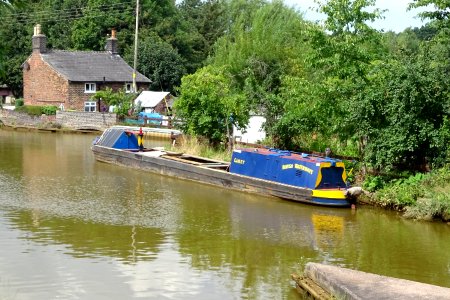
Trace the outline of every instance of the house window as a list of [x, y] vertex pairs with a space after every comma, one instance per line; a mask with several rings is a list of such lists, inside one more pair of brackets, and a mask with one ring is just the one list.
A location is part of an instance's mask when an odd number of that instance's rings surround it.
[[132, 91], [132, 84], [130, 83], [126, 83], [125, 86], [125, 92], [127, 93], [131, 93]]
[[95, 93], [96, 91], [96, 84], [94, 83], [85, 83], [85, 93]]
[[84, 103], [84, 111], [87, 112], [95, 112], [97, 107], [97, 103], [92, 101], [88, 101]]

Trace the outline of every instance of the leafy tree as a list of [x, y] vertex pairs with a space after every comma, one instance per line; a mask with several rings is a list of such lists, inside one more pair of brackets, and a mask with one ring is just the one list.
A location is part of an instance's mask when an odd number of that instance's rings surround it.
[[101, 90], [96, 92], [92, 98], [97, 101], [100, 100], [110, 106], [115, 106], [114, 111], [118, 116], [119, 118], [123, 118], [129, 114], [129, 112], [133, 107], [133, 102], [135, 95], [130, 93], [126, 93], [124, 90], [114, 91], [110, 88], [106, 88], [105, 90]]
[[239, 127], [243, 127], [248, 121], [247, 103], [243, 94], [235, 91], [229, 74], [222, 69], [216, 69], [211, 66], [207, 66], [199, 70], [194, 74], [183, 77], [180, 89], [181, 95], [175, 103], [175, 111], [176, 115], [184, 120], [183, 128], [186, 133], [207, 138], [212, 145], [217, 145], [222, 142], [229, 140], [233, 125]]
[[226, 68], [230, 73], [239, 91], [243, 92], [251, 105], [252, 113], [263, 114], [266, 118], [266, 131], [270, 134], [274, 134], [273, 126], [283, 114], [283, 100], [278, 97], [282, 74], [302, 72], [302, 58], [308, 50], [308, 46], [303, 44], [305, 25], [298, 12], [286, 7], [282, 2], [275, 2], [267, 4], [260, 1], [256, 1], [245, 3], [241, 1], [231, 1], [229, 5], [232, 14], [237, 7], [245, 7], [241, 14], [236, 14], [230, 33], [222, 38], [216, 43], [214, 56], [211, 60], [213, 65]]
[[[321, 12], [327, 14], [324, 28], [316, 26], [308, 26], [307, 36], [313, 50], [308, 52], [305, 62], [308, 68], [304, 76], [284, 77], [281, 97], [287, 100], [284, 105], [284, 114], [275, 128], [280, 145], [284, 147], [295, 147], [299, 140], [304, 139], [305, 133], [311, 139], [313, 135], [319, 134], [325, 136], [330, 140], [337, 136], [342, 142], [346, 142], [350, 139], [361, 139], [365, 133], [360, 131], [358, 122], [348, 122], [348, 113], [363, 104], [358, 99], [365, 94], [365, 88], [372, 62], [381, 56], [380, 41], [380, 34], [366, 23], [380, 17], [382, 12], [378, 10], [370, 11], [366, 8], [373, 5], [374, 1], [362, 1], [332, 0], [325, 3], [319, 2]], [[309, 149], [322, 151], [325, 149]]]
[[446, 0], [411, 0], [413, 1], [409, 6], [409, 8], [429, 7], [433, 7], [435, 10], [428, 10], [424, 12], [418, 13], [423, 19], [428, 18], [432, 20], [436, 20], [438, 25], [443, 28], [450, 28], [450, 1]]
[[[175, 86], [180, 86], [181, 78], [186, 72], [184, 60], [171, 45], [165, 42], [160, 38], [156, 36], [146, 36], [139, 44], [138, 68], [141, 72], [152, 80], [150, 87], [151, 90], [156, 90], [169, 91], [174, 94], [176, 94]], [[133, 53], [129, 52], [125, 57], [131, 62]]]
[[205, 1], [195, 0], [184, 0], [178, 6], [179, 12], [183, 27], [183, 32], [179, 31], [173, 44], [187, 61], [187, 70], [191, 72], [202, 66], [205, 59], [211, 54], [213, 46], [217, 39], [223, 35], [227, 26], [226, 15], [226, 3], [221, 0], [209, 0]]
[[0, 28], [0, 37], [2, 41], [0, 48], [3, 56], [1, 60], [0, 67], [2, 75], [1, 82], [9, 86], [16, 97], [20, 97], [23, 93], [22, 72], [21, 66], [31, 52], [31, 39], [29, 33], [32, 29], [32, 28], [21, 22], [19, 13], [24, 13], [28, 12], [28, 7], [24, 6], [20, 8], [14, 8], [13, 15], [11, 9], [6, 13], [4, 19], [6, 20]]
[[444, 161], [450, 139], [448, 132], [449, 102], [448, 76], [429, 64], [434, 58], [431, 49], [424, 48], [422, 53], [419, 57], [405, 56], [380, 64], [374, 71], [373, 77], [366, 95], [360, 99], [362, 105], [358, 106], [351, 117], [367, 135], [366, 159], [375, 167], [379, 169], [406, 169], [413, 170], [422, 168], [429, 163], [440, 164]]

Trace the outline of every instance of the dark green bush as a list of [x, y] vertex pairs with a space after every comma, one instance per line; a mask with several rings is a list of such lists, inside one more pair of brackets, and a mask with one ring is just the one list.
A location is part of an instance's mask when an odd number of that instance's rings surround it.
[[22, 107], [24, 104], [24, 100], [23, 98], [19, 98], [15, 100], [15, 108]]

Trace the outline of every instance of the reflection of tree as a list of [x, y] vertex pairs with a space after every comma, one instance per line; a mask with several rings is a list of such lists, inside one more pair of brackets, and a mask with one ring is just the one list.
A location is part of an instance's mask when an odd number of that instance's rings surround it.
[[[269, 198], [264, 198], [206, 187], [195, 189], [183, 192], [183, 206], [181, 220], [183, 227], [178, 230], [176, 236], [180, 246], [180, 253], [191, 258], [193, 267], [203, 270], [217, 270], [227, 276], [232, 276], [231, 282], [241, 282], [241, 292], [252, 298], [264, 298], [265, 288], [270, 287], [272, 295], [276, 291], [287, 291], [283, 286], [289, 285], [289, 274], [302, 268], [307, 261], [317, 261], [318, 253], [310, 246], [314, 241], [314, 230], [311, 221], [311, 214], [316, 210], [327, 212], [327, 209], [314, 208], [296, 203], [282, 202]], [[338, 215], [349, 216], [350, 212], [336, 209]]]
[[10, 221], [21, 230], [27, 232], [27, 239], [43, 244], [64, 244], [70, 251], [66, 252], [75, 257], [85, 257], [108, 256], [118, 258], [123, 261], [131, 263], [137, 261], [148, 260], [155, 258], [155, 254], [159, 252], [159, 246], [163, 243], [164, 239], [160, 229], [150, 228], [145, 228], [134, 226], [121, 226], [101, 224], [92, 222], [85, 222], [74, 218], [44, 217], [41, 216], [38, 224], [34, 221], [33, 213], [28, 211], [23, 211], [16, 215], [10, 217]]
[[[19, 178], [22, 172], [22, 155], [21, 138], [20, 133], [13, 131], [1, 129], [1, 125], [0, 127], [0, 175], [6, 174], [15, 178]], [[20, 144], [20, 146], [17, 145]]]
[[[372, 273], [450, 287], [448, 268], [450, 257], [449, 245], [450, 240], [449, 229], [444, 225], [437, 223], [430, 223], [416, 222], [399, 218], [395, 213], [391, 214], [383, 210], [362, 209], [357, 212], [358, 222], [354, 224], [353, 232], [345, 232], [344, 239], [346, 244], [353, 245], [356, 249], [342, 248], [339, 255], [347, 258], [347, 266], [354, 269]], [[345, 253], [341, 253], [345, 249]]]

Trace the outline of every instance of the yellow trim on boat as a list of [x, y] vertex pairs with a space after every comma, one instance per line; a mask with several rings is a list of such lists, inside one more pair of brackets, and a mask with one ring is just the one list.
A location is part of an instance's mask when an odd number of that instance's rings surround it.
[[317, 198], [321, 198], [340, 199], [346, 199], [345, 192], [345, 190], [319, 190], [315, 189], [317, 190], [312, 190], [312, 196]]

